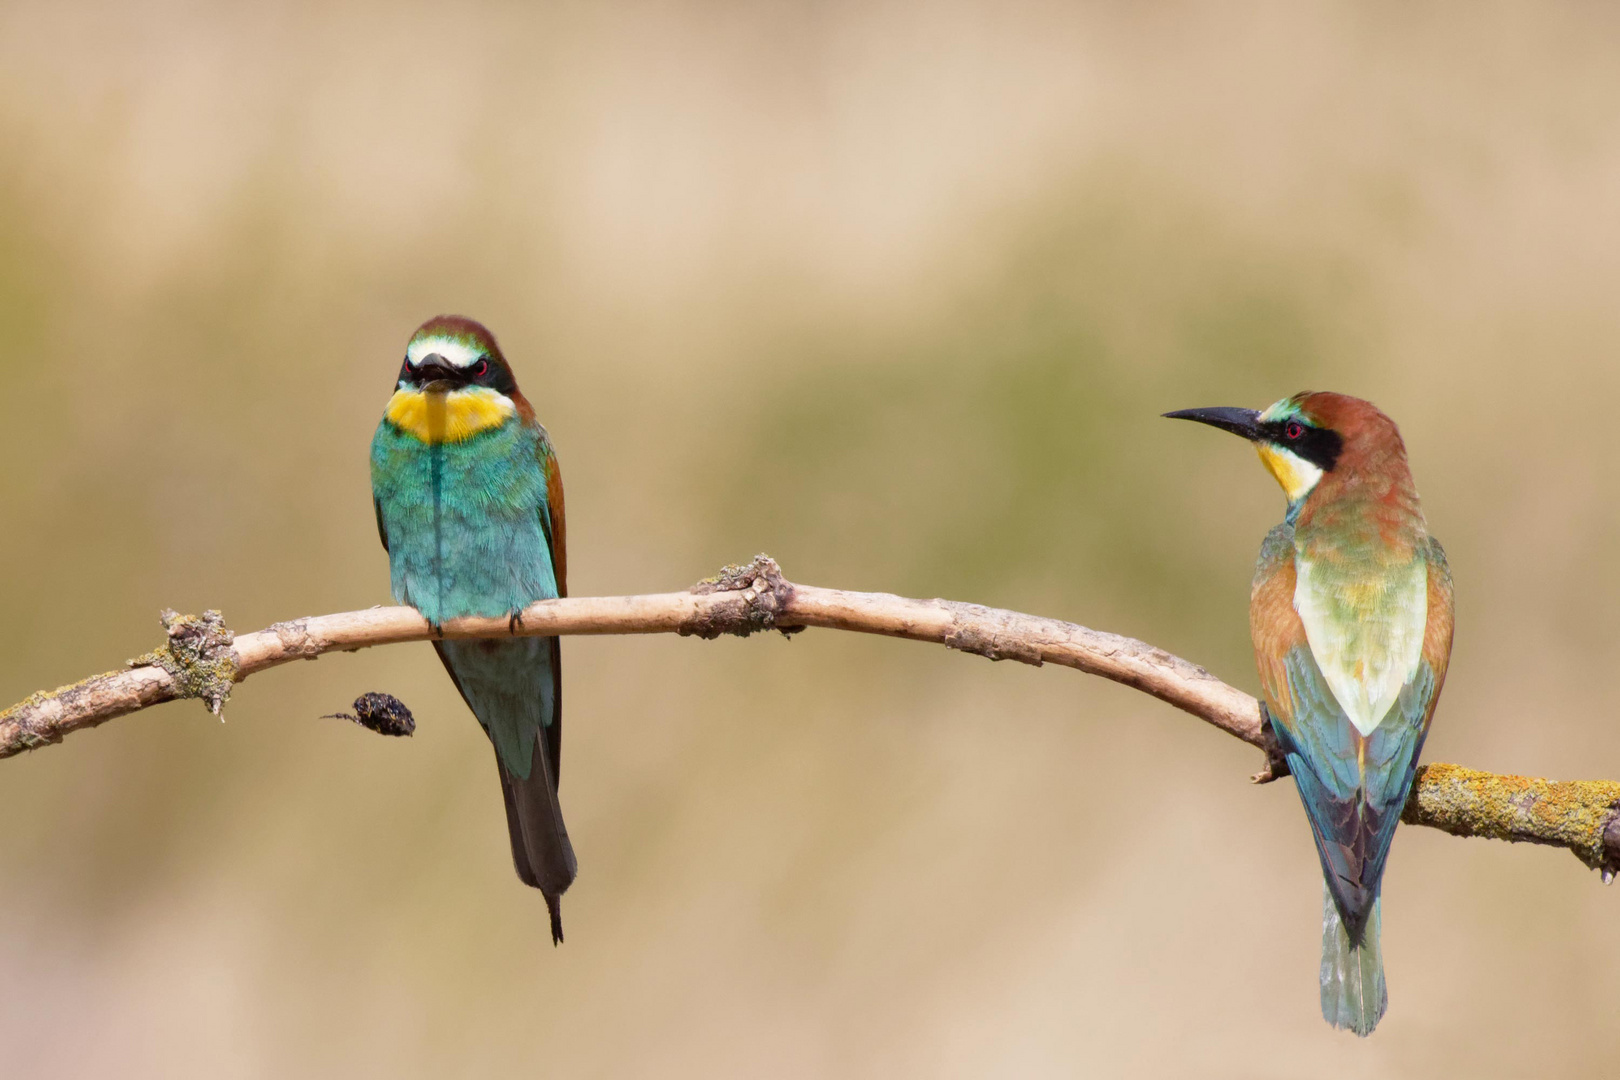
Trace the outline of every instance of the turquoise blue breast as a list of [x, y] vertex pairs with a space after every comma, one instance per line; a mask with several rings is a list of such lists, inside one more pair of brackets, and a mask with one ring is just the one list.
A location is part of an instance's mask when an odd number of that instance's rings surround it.
[[434, 625], [461, 616], [497, 617], [516, 611], [534, 601], [559, 595], [544, 526], [547, 486], [539, 455], [539, 433], [516, 420], [458, 443], [426, 444], [384, 420], [376, 430], [371, 455], [373, 490], [390, 557], [392, 593], [396, 601], [414, 606]]

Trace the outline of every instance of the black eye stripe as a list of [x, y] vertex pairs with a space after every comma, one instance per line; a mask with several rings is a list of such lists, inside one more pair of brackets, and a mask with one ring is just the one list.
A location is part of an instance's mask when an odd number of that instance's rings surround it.
[[1327, 472], [1331, 472], [1336, 464], [1343, 447], [1343, 440], [1337, 432], [1294, 419], [1283, 421], [1262, 422], [1259, 426], [1267, 441], [1283, 448]]

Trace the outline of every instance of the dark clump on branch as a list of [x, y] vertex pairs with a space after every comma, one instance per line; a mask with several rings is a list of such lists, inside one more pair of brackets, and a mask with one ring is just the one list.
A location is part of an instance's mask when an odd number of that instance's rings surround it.
[[347, 719], [379, 734], [390, 736], [412, 736], [416, 726], [412, 713], [404, 703], [390, 694], [379, 692], [369, 692], [361, 695], [353, 703], [354, 713], [336, 713], [321, 717]]
[[176, 697], [201, 699], [215, 716], [220, 715], [237, 677], [237, 664], [233, 651], [234, 635], [226, 626], [219, 610], [208, 610], [201, 616], [185, 615], [166, 609], [159, 614], [167, 639], [165, 644], [150, 652], [127, 662], [130, 668], [149, 666], [161, 668], [175, 680]]
[[777, 615], [788, 607], [793, 598], [793, 586], [784, 578], [776, 561], [763, 553], [746, 565], [727, 565], [716, 576], [699, 581], [690, 591], [693, 595], [709, 595], [717, 593], [735, 593], [742, 602], [734, 608], [712, 610], [680, 627], [678, 633], [682, 636], [696, 636], [711, 640], [727, 633], [744, 637], [757, 632], [778, 629], [786, 637], [804, 628], [777, 626]]

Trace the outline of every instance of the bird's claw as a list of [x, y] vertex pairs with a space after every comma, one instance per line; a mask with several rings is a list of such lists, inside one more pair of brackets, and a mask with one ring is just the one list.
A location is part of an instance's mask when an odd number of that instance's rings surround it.
[[1266, 763], [1262, 770], [1251, 776], [1251, 782], [1255, 784], [1269, 783], [1292, 774], [1286, 756], [1287, 751], [1282, 741], [1281, 734], [1274, 725], [1269, 710], [1264, 702], [1260, 703], [1262, 733], [1266, 738], [1266, 743], [1261, 747], [1266, 756]]

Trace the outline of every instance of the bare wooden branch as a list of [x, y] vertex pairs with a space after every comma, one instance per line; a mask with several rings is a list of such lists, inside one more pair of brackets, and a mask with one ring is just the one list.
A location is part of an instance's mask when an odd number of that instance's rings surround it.
[[[60, 741], [69, 734], [168, 701], [195, 696], [218, 712], [233, 685], [253, 674], [296, 660], [311, 660], [330, 652], [442, 638], [673, 633], [707, 638], [818, 627], [932, 642], [992, 659], [1066, 666], [1141, 690], [1259, 748], [1267, 757], [1257, 783], [1283, 775], [1280, 755], [1259, 702], [1194, 664], [1140, 641], [1057, 620], [946, 600], [925, 600], [797, 585], [783, 578], [774, 560], [762, 556], [682, 592], [612, 597], [578, 597], [534, 603], [517, 617], [452, 619], [436, 631], [411, 607], [390, 607], [303, 618], [233, 638], [214, 611], [199, 618], [163, 613], [169, 643], [117, 670], [29, 698], [0, 714], [0, 758]], [[1549, 782], [1436, 764], [1422, 768], [1402, 820], [1452, 833], [1566, 847], [1610, 881], [1620, 863], [1620, 782]]]

